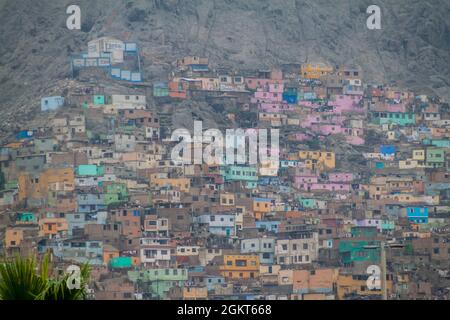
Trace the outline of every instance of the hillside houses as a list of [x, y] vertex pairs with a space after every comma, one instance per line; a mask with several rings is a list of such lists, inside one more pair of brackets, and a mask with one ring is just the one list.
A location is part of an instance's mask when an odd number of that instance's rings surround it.
[[[367, 289], [368, 266], [382, 264], [381, 251], [386, 253], [386, 286], [389, 299], [417, 298], [448, 299], [450, 239], [449, 107], [446, 102], [401, 88], [364, 83], [363, 67], [351, 65], [331, 66], [325, 63], [307, 63], [292, 67], [281, 66], [272, 69], [236, 70], [215, 65], [206, 57], [188, 56], [178, 58], [165, 78], [134, 87], [101, 86], [83, 82], [56, 97], [42, 97], [41, 109], [49, 119], [44, 126], [20, 128], [8, 142], [0, 147], [0, 189], [1, 253], [7, 255], [50, 252], [57, 263], [90, 263], [93, 269], [94, 295], [97, 299], [283, 299], [298, 300], [321, 299], [380, 299], [384, 293], [380, 289]], [[251, 163], [216, 164], [198, 163], [182, 164], [172, 159], [174, 113], [184, 119], [187, 109], [197, 121], [205, 116], [206, 110], [222, 121], [219, 130], [238, 128], [280, 129], [279, 159]], [[75, 69], [85, 70], [87, 61], [104, 62], [123, 71], [134, 63], [138, 45], [107, 37], [89, 41], [87, 53], [72, 60]], [[102, 81], [134, 82], [122, 74]], [[418, 270], [429, 267], [434, 276], [421, 275]], [[193, 154], [207, 145], [202, 142], [190, 150]]]

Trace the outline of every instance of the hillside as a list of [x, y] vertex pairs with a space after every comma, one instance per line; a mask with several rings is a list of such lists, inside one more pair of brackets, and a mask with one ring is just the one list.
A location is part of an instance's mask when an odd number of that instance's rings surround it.
[[39, 98], [56, 90], [55, 83], [70, 76], [69, 57], [71, 53], [85, 50], [87, 41], [103, 35], [113, 36], [124, 40], [137, 41], [144, 55], [144, 69], [146, 80], [166, 78], [171, 62], [184, 55], [191, 54], [209, 57], [212, 66], [227, 66], [246, 69], [309, 61], [327, 61], [334, 64], [357, 63], [364, 68], [366, 81], [394, 83], [430, 94], [437, 94], [450, 99], [450, 0], [390, 0], [378, 1], [382, 11], [382, 30], [371, 31], [366, 28], [366, 8], [373, 2], [365, 0], [188, 0], [77, 1], [82, 9], [82, 31], [67, 31], [65, 8], [73, 1], [33, 0], [0, 0], [0, 123], [1, 136], [16, 129], [33, 116], [39, 108]]

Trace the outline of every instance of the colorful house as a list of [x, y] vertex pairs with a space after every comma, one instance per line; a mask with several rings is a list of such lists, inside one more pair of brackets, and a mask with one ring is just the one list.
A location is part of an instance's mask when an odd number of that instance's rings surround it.
[[407, 217], [410, 222], [418, 224], [426, 224], [428, 223], [429, 215], [429, 208], [427, 207], [407, 207], [406, 210]]
[[241, 279], [254, 279], [259, 277], [260, 260], [258, 255], [224, 255], [224, 264], [220, 268], [221, 274], [227, 279], [233, 279], [237, 280]]

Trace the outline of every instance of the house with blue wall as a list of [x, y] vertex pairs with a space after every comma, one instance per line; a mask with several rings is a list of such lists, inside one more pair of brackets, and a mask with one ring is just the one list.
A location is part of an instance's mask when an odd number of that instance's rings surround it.
[[420, 224], [428, 223], [429, 215], [429, 208], [427, 207], [407, 207], [406, 210], [408, 220], [413, 223]]
[[257, 230], [258, 229], [260, 229], [265, 230], [271, 232], [278, 233], [280, 223], [282, 222], [278, 221], [270, 221], [260, 220], [262, 221], [257, 221], [255, 222]]

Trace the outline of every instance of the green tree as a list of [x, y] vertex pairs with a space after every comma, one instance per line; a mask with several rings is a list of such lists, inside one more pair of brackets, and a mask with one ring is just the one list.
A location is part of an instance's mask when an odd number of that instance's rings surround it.
[[0, 190], [3, 190], [5, 187], [5, 178], [4, 174], [0, 169]]
[[80, 289], [69, 289], [67, 284], [69, 279], [70, 273], [58, 278], [52, 280], [49, 276], [49, 256], [45, 255], [39, 266], [34, 257], [24, 258], [18, 256], [11, 260], [6, 260], [0, 264], [0, 299], [5, 300], [81, 300], [87, 298], [87, 292], [86, 287], [90, 272], [89, 266], [85, 263], [80, 269]]

